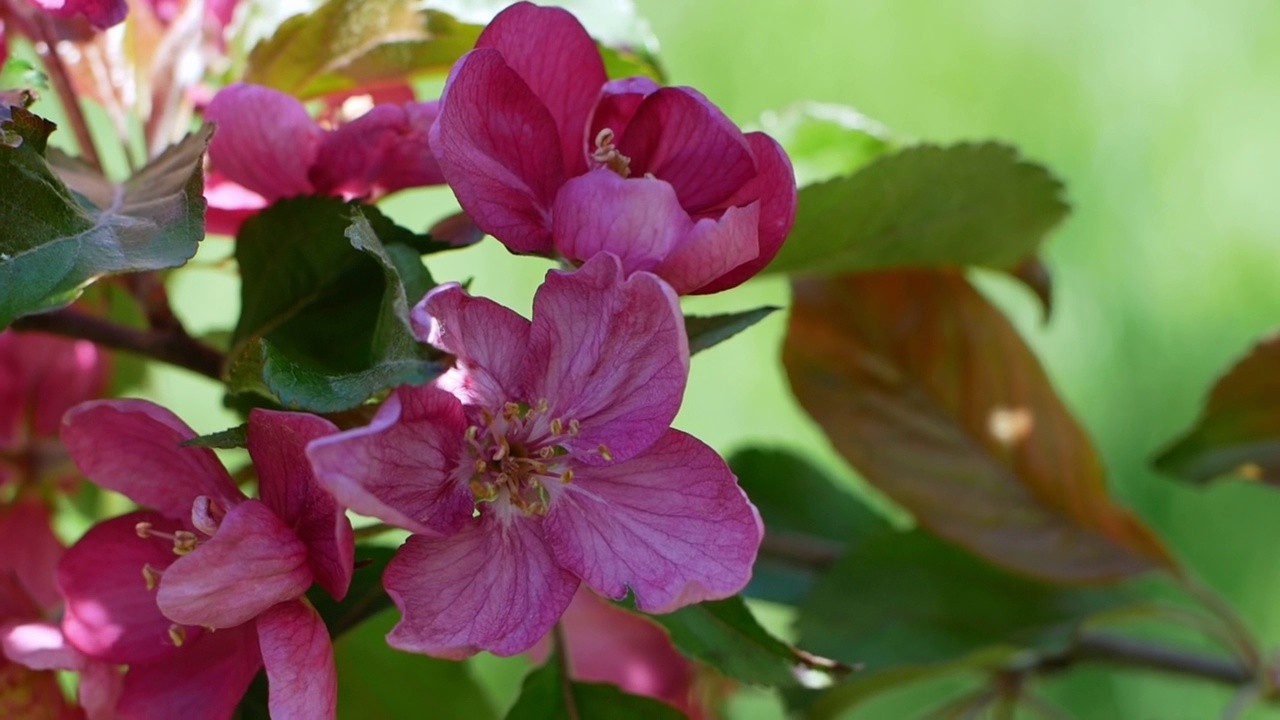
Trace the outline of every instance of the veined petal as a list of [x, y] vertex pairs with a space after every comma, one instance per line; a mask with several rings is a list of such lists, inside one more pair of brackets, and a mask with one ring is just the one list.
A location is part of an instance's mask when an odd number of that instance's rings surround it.
[[404, 386], [392, 393], [379, 409], [370, 425], [317, 439], [308, 444], [307, 453], [319, 481], [333, 493], [341, 506], [419, 534], [450, 534], [469, 522], [475, 501], [465, 481], [471, 471], [458, 468], [464, 453], [465, 420], [460, 402], [452, 395], [431, 385], [420, 387]]
[[411, 317], [415, 333], [419, 339], [455, 356], [458, 364], [437, 380], [436, 384], [457, 396], [463, 403], [493, 408], [517, 397], [519, 370], [525, 359], [531, 323], [513, 311], [489, 299], [473, 297], [456, 283], [445, 283], [433, 289], [412, 310]]
[[485, 232], [497, 238], [515, 253], [548, 253], [551, 249], [549, 213], [557, 190], [567, 178], [555, 121], [546, 107], [496, 50], [479, 48], [468, 53], [454, 65], [441, 98], [440, 114], [430, 131], [430, 146], [461, 206]]
[[337, 696], [336, 670], [330, 637], [324, 622], [314, 608], [303, 600], [280, 603], [266, 611], [256, 621], [259, 645], [269, 684], [269, 709], [271, 718], [295, 718], [311, 720], [331, 720], [336, 716]]
[[538, 6], [522, 1], [496, 15], [478, 38], [476, 48], [494, 48], [549, 110], [557, 128], [566, 171], [571, 177], [585, 171], [585, 129], [599, 90], [607, 79], [604, 63], [595, 43], [577, 19], [565, 9]]
[[759, 202], [754, 202], [747, 206], [729, 208], [717, 219], [706, 218], [699, 220], [677, 248], [652, 272], [668, 282], [680, 294], [690, 294], [698, 291], [733, 269], [754, 259], [758, 252]]
[[63, 420], [62, 439], [72, 459], [83, 474], [99, 486], [122, 493], [139, 504], [156, 510], [166, 517], [189, 520], [195, 498], [206, 495], [229, 507], [244, 498], [212, 450], [198, 447], [180, 447], [183, 441], [196, 437], [196, 433], [167, 409], [145, 400], [100, 400], [81, 404], [69, 411]]
[[0, 506], [0, 555], [0, 575], [11, 573], [19, 582], [24, 592], [45, 609], [55, 608], [61, 601], [56, 584], [56, 567], [65, 550], [60, 540], [54, 535], [51, 525], [52, 519], [49, 507], [37, 499], [21, 497], [8, 507]]
[[343, 598], [349, 586], [353, 570], [354, 542], [351, 524], [343, 509], [316, 477], [306, 454], [307, 443], [338, 432], [338, 428], [328, 421], [315, 415], [254, 409], [249, 416], [248, 449], [259, 476], [259, 497], [293, 532], [306, 547], [307, 561], [317, 583], [337, 599]]
[[175, 561], [163, 574], [156, 597], [161, 612], [173, 622], [219, 629], [229, 628], [247, 622], [277, 603], [300, 597], [312, 584], [313, 576], [307, 564], [307, 548], [266, 504], [257, 500], [249, 500], [229, 510], [214, 536], [203, 540], [195, 550]]
[[587, 136], [588, 141], [593, 142], [599, 132], [607, 128], [619, 136], [627, 126], [645, 98], [660, 88], [656, 82], [646, 76], [635, 76], [609, 81], [603, 86], [590, 120], [590, 129]]
[[317, 157], [324, 132], [309, 115], [300, 101], [285, 93], [267, 87], [238, 83], [219, 90], [205, 110], [205, 120], [218, 126], [209, 148], [210, 163], [220, 172], [230, 179], [270, 200], [311, 193], [313, 189], [308, 174]]
[[322, 141], [309, 177], [317, 190], [321, 194], [377, 197], [405, 188], [443, 184], [444, 180], [441, 170], [429, 146], [429, 131], [438, 113], [438, 102], [377, 105], [367, 113], [327, 134]]
[[547, 541], [558, 563], [577, 574], [589, 586], [609, 598], [620, 599], [633, 590], [638, 608], [647, 612], [668, 612], [692, 603], [727, 597], [739, 592], [747, 584], [764, 530], [759, 517], [723, 460], [710, 447], [680, 431], [670, 430], [652, 448], [628, 461], [604, 467], [581, 468], [574, 480], [557, 498], [544, 522]]
[[119, 704], [119, 717], [134, 720], [225, 720], [231, 716], [262, 664], [253, 624], [202, 635], [198, 641], [186, 643], [183, 647], [162, 661], [132, 664], [124, 679], [124, 689]]
[[645, 178], [625, 179], [612, 171], [600, 169], [569, 180], [557, 196], [553, 211], [553, 237], [558, 253], [572, 260], [585, 261], [602, 252], [614, 253], [622, 262], [624, 274], [650, 270], [661, 264], [693, 227], [693, 222], [681, 206], [673, 188], [665, 181]]
[[720, 111], [700, 94], [689, 88], [666, 86], [645, 97], [617, 143], [618, 151], [631, 159], [630, 169], [633, 175], [648, 173], [668, 182], [674, 187], [683, 207], [692, 214], [717, 205], [756, 175], [757, 171], [750, 147], [740, 130]]
[[536, 521], [517, 518], [506, 524], [487, 511], [456, 534], [446, 538], [410, 537], [387, 567], [383, 584], [403, 615], [400, 622], [387, 637], [389, 644], [402, 650], [453, 659], [462, 659], [485, 649], [503, 657], [525, 651], [550, 630], [572, 598], [579, 580], [553, 561]]
[[[66, 602], [62, 628], [69, 642], [78, 650], [93, 658], [116, 663], [145, 662], [168, 656], [176, 650], [168, 632], [172, 623], [157, 607], [155, 589], [148, 589], [142, 569], [148, 565], [160, 572], [175, 560], [172, 541], [156, 537], [139, 538], [136, 528], [140, 522], [150, 523], [156, 530], [172, 533], [184, 526], [153, 512], [136, 512], [100, 523], [92, 528], [65, 553], [57, 568], [58, 587]], [[187, 641], [193, 641], [202, 631], [198, 628], [187, 628]]]
[[564, 440], [563, 445], [589, 464], [624, 460], [644, 450], [666, 431], [679, 408], [687, 378], [689, 362], [688, 344], [677, 298], [669, 286], [650, 273], [636, 273], [624, 281], [618, 259], [609, 253], [598, 254], [575, 272], [551, 270], [536, 294], [525, 379], [525, 398], [550, 400], [550, 416], [580, 423], [580, 432]]
[[756, 201], [760, 203], [758, 238], [758, 256], [697, 290], [697, 294], [714, 293], [737, 286], [762, 270], [777, 254], [794, 224], [797, 206], [797, 186], [791, 162], [782, 147], [772, 138], [760, 131], [745, 134], [756, 160], [757, 176], [726, 201], [725, 206], [744, 206]]

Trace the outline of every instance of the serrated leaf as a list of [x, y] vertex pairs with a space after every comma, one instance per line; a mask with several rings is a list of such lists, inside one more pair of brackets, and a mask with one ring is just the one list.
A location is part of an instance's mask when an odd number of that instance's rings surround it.
[[714, 346], [730, 338], [762, 320], [780, 308], [772, 306], [763, 306], [752, 310], [708, 316], [685, 316], [685, 325], [691, 355]]
[[355, 568], [347, 594], [341, 601], [336, 600], [317, 585], [306, 595], [324, 621], [332, 636], [336, 638], [357, 627], [365, 620], [391, 607], [393, 602], [382, 586], [382, 576], [387, 565], [395, 555], [395, 548], [372, 545], [357, 545], [355, 552]]
[[650, 698], [627, 694], [614, 685], [571, 681], [565, 676], [560, 657], [561, 650], [556, 649], [544, 664], [527, 675], [516, 703], [506, 716], [506, 720], [562, 720], [566, 718], [608, 718], [612, 720], [679, 720], [685, 717], [681, 712], [666, 704]]
[[219, 449], [234, 449], [247, 447], [247, 424], [242, 424], [222, 431], [199, 436], [179, 443], [183, 447], [201, 447]]
[[1217, 380], [1195, 425], [1156, 458], [1155, 465], [1159, 470], [1196, 483], [1204, 483], [1219, 477], [1232, 476], [1242, 479], [1280, 484], [1280, 335], [1261, 340], [1248, 354]]
[[71, 303], [84, 285], [103, 275], [170, 268], [184, 264], [194, 253], [203, 235], [204, 202], [201, 160], [213, 129], [207, 127], [172, 147], [123, 184], [82, 180], [87, 192], [76, 192], [59, 178], [45, 156], [46, 142], [53, 125], [22, 109], [12, 107], [10, 119], [0, 121], [0, 288], [0, 329], [19, 316], [49, 310]]
[[1041, 366], [1010, 323], [957, 272], [901, 271], [794, 281], [795, 298], [783, 358], [794, 394], [841, 454], [868, 481], [913, 513], [922, 525], [994, 563], [1036, 577], [1062, 582], [1101, 582], [1117, 580], [1158, 567], [1177, 567], [1161, 541], [1135, 516], [1115, 504], [1107, 493], [1102, 465], [1089, 439], [1054, 391]]
[[919, 145], [881, 156], [854, 174], [801, 188], [795, 226], [776, 259], [764, 271], [824, 275], [895, 268], [943, 268], [973, 265], [1009, 271], [1035, 255], [1045, 237], [1069, 212], [1060, 182], [1042, 166], [1021, 159], [1013, 147], [992, 143], [947, 146]]
[[444, 75], [456, 59], [473, 47], [482, 27], [461, 22], [437, 10], [426, 10], [415, 0], [329, 0], [311, 13], [291, 17], [279, 26], [274, 35], [255, 46], [249, 56], [244, 81], [276, 88], [304, 99], [350, 90], [404, 82], [431, 74]]
[[[235, 331], [227, 371], [230, 392], [255, 391], [279, 399], [284, 406], [319, 412], [334, 412], [354, 407], [378, 392], [403, 384], [421, 384], [437, 372], [410, 330], [405, 284], [384, 245], [408, 245], [414, 235], [390, 222], [376, 210], [330, 198], [301, 198], [279, 202], [243, 224], [235, 249], [243, 279], [241, 316]], [[418, 291], [429, 278], [424, 271], [409, 279]]]

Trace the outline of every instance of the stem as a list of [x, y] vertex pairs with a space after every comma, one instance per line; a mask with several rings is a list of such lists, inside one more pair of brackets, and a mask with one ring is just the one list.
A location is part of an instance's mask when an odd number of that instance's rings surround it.
[[1263, 666], [1262, 654], [1254, 640], [1251, 632], [1243, 620], [1232, 606], [1214, 590], [1196, 578], [1184, 573], [1179, 573], [1176, 578], [1180, 586], [1223, 624], [1227, 637], [1231, 639], [1241, 659], [1256, 676], [1261, 673]]
[[554, 659], [558, 666], [560, 673], [562, 693], [565, 699], [566, 713], [568, 720], [580, 720], [580, 717], [573, 692], [568, 655], [568, 647], [565, 637], [562, 622], [558, 621], [553, 628], [553, 638], [555, 646], [553, 653]]
[[40, 34], [40, 39], [45, 49], [41, 55], [60, 101], [71, 125], [84, 160], [88, 165], [98, 172], [102, 172], [102, 164], [91, 134], [87, 120], [73, 88], [69, 73], [58, 52], [56, 32], [47, 18], [39, 17], [34, 20]]
[[820, 572], [835, 564], [844, 552], [845, 548], [842, 544], [803, 533], [772, 530], [767, 530], [762, 542], [759, 553], [762, 559], [772, 560], [788, 565], [797, 566], [810, 571]]
[[179, 324], [156, 330], [144, 331], [126, 327], [69, 308], [17, 319], [12, 325], [15, 331], [37, 331], [90, 341], [105, 347], [130, 352], [183, 368], [220, 382], [224, 358], [221, 353], [191, 338]]
[[1074, 645], [1061, 654], [1044, 658], [1031, 669], [1035, 672], [1048, 674], [1064, 670], [1083, 662], [1099, 662], [1139, 669], [1154, 670], [1236, 686], [1245, 686], [1254, 682], [1256, 676], [1251, 668], [1237, 661], [1151, 644], [1140, 640], [1107, 634], [1090, 634], [1079, 637]]

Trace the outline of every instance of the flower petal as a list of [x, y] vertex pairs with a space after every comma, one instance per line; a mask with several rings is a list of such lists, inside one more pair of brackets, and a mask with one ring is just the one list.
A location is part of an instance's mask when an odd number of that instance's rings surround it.
[[617, 136], [625, 129], [646, 97], [661, 88], [656, 82], [646, 76], [635, 76], [609, 81], [603, 86], [590, 120], [590, 129], [587, 135], [587, 140], [593, 142], [601, 130], [610, 129]]
[[254, 629], [251, 624], [203, 635], [197, 642], [189, 642], [163, 661], [133, 664], [124, 678], [124, 688], [119, 705], [119, 717], [134, 720], [225, 720], [231, 716], [262, 664]]
[[267, 611], [256, 620], [259, 644], [269, 683], [269, 711], [272, 718], [332, 719], [336, 716], [337, 696], [336, 670], [331, 640], [324, 622], [313, 607], [303, 601], [280, 603]]
[[28, 622], [0, 624], [0, 645], [3, 649], [2, 657], [35, 670], [80, 670], [85, 663], [85, 657], [67, 643], [59, 625], [45, 622]]
[[285, 93], [267, 87], [237, 83], [220, 90], [205, 109], [205, 120], [219, 125], [209, 147], [210, 163], [226, 177], [270, 200], [311, 193], [313, 189], [308, 174], [317, 157], [324, 132], [309, 115], [300, 101]]
[[678, 300], [670, 287], [650, 273], [638, 273], [623, 281], [618, 258], [606, 253], [594, 257], [575, 272], [552, 270], [535, 295], [524, 395], [532, 401], [549, 399], [551, 416], [580, 422], [580, 432], [563, 440], [564, 447], [579, 454], [584, 462], [622, 461], [645, 449], [667, 430], [681, 403], [689, 366], [689, 351]]
[[166, 517], [189, 520], [195, 499], [204, 494], [229, 507], [244, 498], [212, 450], [198, 447], [180, 447], [181, 442], [196, 437], [196, 433], [165, 408], [145, 400], [103, 400], [84, 403], [68, 412], [63, 421], [62, 438], [72, 459], [83, 474], [99, 486], [122, 493], [141, 505], [155, 509]]
[[204, 196], [207, 202], [206, 219], [206, 233], [235, 237], [246, 220], [269, 205], [266, 198], [229, 179], [223, 174], [214, 170], [205, 175]]
[[737, 593], [747, 584], [764, 530], [759, 517], [723, 460], [700, 440], [672, 429], [650, 449], [626, 462], [598, 468], [584, 468], [556, 499], [544, 523], [547, 538], [557, 562], [577, 574], [589, 586], [609, 598], [620, 599], [633, 590], [638, 609], [648, 612], [668, 612], [692, 603], [727, 597]]
[[[65, 553], [57, 569], [58, 588], [66, 601], [62, 627], [67, 639], [75, 648], [91, 657], [117, 663], [145, 662], [166, 656], [176, 651], [168, 633], [172, 623], [157, 607], [155, 591], [148, 589], [143, 574], [144, 565], [162, 572], [175, 558], [170, 541], [155, 537], [142, 539], [135, 530], [139, 522], [149, 522], [157, 531], [170, 532], [182, 529], [181, 524], [152, 512], [137, 512], [98, 523]], [[198, 628], [187, 628], [189, 642], [202, 631]]]
[[307, 548], [266, 504], [257, 500], [248, 500], [229, 510], [213, 537], [206, 539], [193, 551], [175, 561], [163, 574], [156, 597], [161, 612], [176, 623], [220, 629], [232, 627], [247, 622], [277, 603], [298, 598], [312, 585], [313, 577], [307, 563]]
[[51, 525], [52, 519], [49, 507], [38, 499], [21, 497], [8, 507], [0, 506], [0, 548], [4, 549], [0, 557], [0, 575], [11, 573], [19, 582], [24, 592], [37, 602], [41, 608], [53, 609], [62, 602], [56, 584], [56, 567], [65, 550], [60, 540], [54, 535]]
[[71, 17], [78, 14], [82, 15], [96, 28], [105, 29], [120, 23], [126, 18], [128, 10], [126, 0], [31, 0], [32, 4], [55, 16], [62, 17]]
[[634, 176], [649, 173], [672, 184], [686, 211], [695, 214], [721, 202], [758, 173], [748, 143], [739, 129], [720, 111], [700, 94], [690, 88], [668, 87], [659, 89], [646, 97], [616, 144], [620, 152], [631, 159], [630, 170]]
[[441, 98], [440, 116], [430, 130], [430, 146], [459, 203], [479, 227], [517, 253], [548, 253], [551, 248], [549, 213], [557, 190], [567, 177], [554, 118], [529, 87], [495, 50], [480, 49], [471, 51], [455, 64]]
[[337, 599], [344, 598], [350, 583], [354, 559], [354, 542], [351, 524], [343, 509], [316, 477], [306, 454], [307, 443], [318, 438], [337, 433], [339, 429], [328, 421], [315, 415], [254, 409], [249, 416], [248, 450], [259, 475], [259, 494], [261, 499], [293, 532], [306, 548], [308, 564], [318, 584]]
[[361, 197], [378, 197], [406, 188], [444, 184], [443, 175], [428, 143], [429, 131], [438, 113], [438, 102], [377, 105], [363, 116], [339, 127], [326, 135], [320, 145], [316, 161], [310, 172], [310, 178], [318, 193]]
[[383, 584], [402, 613], [401, 621], [388, 636], [388, 643], [398, 649], [459, 660], [485, 649], [503, 657], [525, 651], [550, 630], [572, 598], [579, 580], [556, 564], [549, 553], [538, 522], [519, 518], [507, 524], [487, 512], [447, 539], [411, 535], [387, 567]]
[[522, 1], [496, 15], [478, 38], [476, 48], [494, 48], [547, 108], [554, 119], [563, 152], [564, 167], [571, 177], [586, 170], [585, 128], [599, 90], [608, 79], [598, 47], [578, 20], [569, 12], [561, 8], [541, 7]]
[[[42, 438], [55, 437], [59, 431], [62, 417], [70, 407], [101, 394], [106, 384], [110, 369], [106, 356], [92, 342], [39, 333], [20, 333], [6, 331], [0, 333], [0, 396], [0, 447], [13, 447], [26, 435]], [[28, 423], [25, 433], [22, 426]]]
[[758, 239], [758, 255], [753, 259], [735, 268], [720, 278], [697, 290], [696, 294], [709, 294], [735, 287], [761, 271], [777, 254], [794, 224], [797, 206], [797, 191], [795, 175], [788, 156], [775, 140], [764, 133], [752, 132], [745, 136], [752, 148], [758, 171], [757, 177], [745, 185], [724, 203], [728, 206], [744, 206], [759, 199], [760, 204]]
[[489, 299], [473, 297], [456, 283], [445, 283], [432, 290], [414, 307], [411, 316], [415, 333], [419, 338], [457, 357], [457, 365], [436, 380], [435, 384], [457, 396], [463, 403], [493, 408], [517, 397], [519, 370], [525, 359], [531, 323], [513, 311]]
[[602, 252], [611, 252], [621, 260], [624, 274], [651, 270], [661, 264], [693, 227], [693, 223], [680, 204], [672, 187], [664, 181], [644, 178], [626, 179], [603, 168], [569, 180], [557, 196], [553, 211], [553, 236], [558, 253], [572, 260], [585, 261]]
[[378, 410], [371, 425], [320, 438], [309, 443], [307, 453], [319, 481], [332, 492], [342, 506], [416, 533], [449, 535], [471, 519], [474, 501], [466, 482], [470, 469], [459, 471], [466, 423], [459, 400], [448, 393], [430, 385], [422, 387], [404, 386], [393, 393]]
[[725, 211], [719, 219], [704, 218], [698, 221], [693, 229], [673, 252], [652, 272], [668, 282], [680, 295], [698, 292], [724, 274], [755, 258], [758, 252], [759, 202], [754, 202], [745, 207], [732, 207]]

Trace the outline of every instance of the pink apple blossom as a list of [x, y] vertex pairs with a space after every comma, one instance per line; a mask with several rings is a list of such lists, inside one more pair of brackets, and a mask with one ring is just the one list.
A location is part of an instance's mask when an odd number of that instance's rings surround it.
[[404, 616], [387, 640], [396, 648], [456, 659], [484, 649], [505, 656], [525, 651], [552, 627], [582, 582], [607, 597], [620, 598], [631, 592], [642, 611], [661, 612], [738, 592], [747, 582], [762, 533], [759, 517], [722, 459], [710, 447], [670, 426], [680, 404], [688, 373], [688, 347], [675, 293], [655, 275], [641, 272], [624, 279], [618, 258], [602, 253], [574, 272], [552, 270], [535, 295], [532, 322], [487, 299], [472, 297], [455, 283], [438, 286], [413, 309], [413, 321], [420, 338], [457, 357], [456, 366], [428, 387], [401, 387], [384, 403], [369, 426], [315, 440], [307, 449], [317, 475], [347, 507], [414, 531], [385, 572], [384, 584]]
[[172, 718], [221, 720], [230, 714], [259, 668], [265, 665], [270, 686], [269, 707], [276, 717], [332, 718], [336, 708], [336, 684], [331, 646], [325, 625], [303, 595], [314, 581], [341, 599], [352, 577], [353, 531], [341, 508], [316, 484], [302, 453], [305, 443], [336, 430], [328, 421], [310, 415], [254, 410], [249, 421], [249, 452], [260, 477], [260, 499], [245, 498], [210, 449], [179, 446], [196, 434], [169, 411], [142, 400], [92, 401], [70, 411], [64, 421], [63, 438], [76, 464], [91, 479], [150, 508], [98, 524], [67, 552], [58, 569], [58, 585], [67, 605], [62, 627], [70, 644], [90, 658], [129, 665], [120, 702], [121, 718]]
[[358, 117], [328, 130], [311, 117], [299, 99], [267, 87], [238, 83], [219, 90], [205, 109], [205, 119], [218, 125], [208, 152], [213, 171], [206, 193], [209, 204], [209, 231], [233, 235], [245, 217], [277, 200], [288, 197], [314, 194], [357, 198], [377, 198], [407, 188], [440, 184], [445, 182], [426, 138], [437, 114], [438, 102], [392, 102], [376, 105]]
[[456, 63], [442, 95], [440, 117], [431, 133], [431, 146], [461, 205], [478, 226], [518, 253], [556, 254], [573, 261], [585, 261], [602, 251], [617, 254], [627, 272], [650, 271], [668, 281], [680, 294], [717, 292], [740, 284], [763, 268], [777, 253], [795, 218], [796, 190], [791, 164], [777, 142], [761, 132], [743, 133], [698, 91], [682, 87], [661, 88], [644, 77], [608, 82], [600, 53], [580, 23], [565, 10], [518, 3], [500, 13], [479, 37], [476, 47]]
[[70, 17], [82, 14], [95, 28], [104, 29], [122, 22], [127, 15], [128, 7], [125, 0], [30, 0], [32, 5], [58, 17]]

